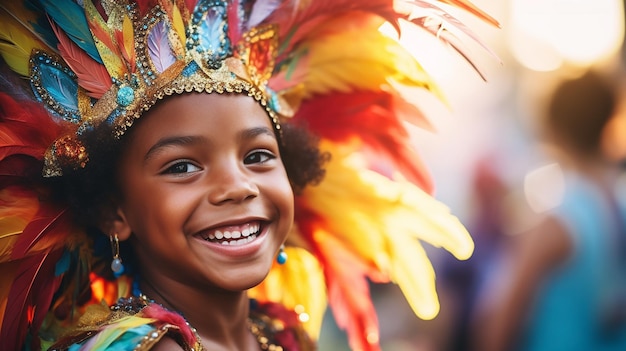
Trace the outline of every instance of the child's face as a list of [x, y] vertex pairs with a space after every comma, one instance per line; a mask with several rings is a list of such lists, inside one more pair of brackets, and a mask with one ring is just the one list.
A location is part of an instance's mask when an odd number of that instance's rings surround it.
[[293, 194], [279, 153], [278, 144], [268, 115], [256, 101], [244, 95], [185, 94], [167, 98], [139, 120], [131, 129], [127, 146], [121, 159], [119, 176], [122, 198], [119, 212], [136, 238], [134, 245], [144, 277], [150, 276], [153, 283], [158, 279], [172, 279], [184, 285], [196, 284], [238, 291], [256, 285], [265, 277], [271, 266], [278, 248], [285, 239], [293, 221]]

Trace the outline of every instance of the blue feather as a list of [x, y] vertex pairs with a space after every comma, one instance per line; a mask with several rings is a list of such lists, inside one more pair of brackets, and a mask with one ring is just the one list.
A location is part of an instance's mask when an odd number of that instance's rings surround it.
[[58, 260], [55, 266], [55, 276], [59, 276], [64, 273], [68, 271], [70, 267], [71, 257], [69, 251], [65, 250], [59, 261]]
[[30, 82], [36, 97], [40, 101], [45, 103], [49, 109], [70, 122], [78, 122], [80, 118], [78, 106], [78, 84], [75, 75], [67, 68], [62, 65], [53, 58], [44, 53], [36, 53], [31, 61], [31, 70], [32, 78]]
[[[35, 22], [29, 22], [29, 23], [38, 35], [39, 38], [52, 48], [57, 48], [58, 44], [58, 41], [47, 18], [43, 16], [39, 16]], [[43, 14], [44, 11], [40, 4], [35, 0], [24, 0], [24, 7], [38, 14]]]
[[199, 46], [210, 56], [210, 60], [217, 61], [221, 60], [230, 54], [230, 41], [227, 35], [228, 25], [227, 27], [226, 12], [226, 7], [225, 6], [213, 6], [207, 10], [205, 19], [200, 25], [198, 29], [199, 39]]
[[54, 22], [58, 24], [73, 42], [74, 42], [90, 56], [99, 63], [103, 63], [94, 42], [83, 8], [72, 0], [39, 0], [44, 9]]
[[71, 77], [61, 70], [50, 65], [40, 65], [41, 75], [41, 85], [56, 102], [66, 109], [78, 112], [78, 86], [76, 81]]

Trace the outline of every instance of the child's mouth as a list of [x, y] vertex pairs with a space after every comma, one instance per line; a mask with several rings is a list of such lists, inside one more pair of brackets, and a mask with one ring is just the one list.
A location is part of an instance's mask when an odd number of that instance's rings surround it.
[[202, 238], [207, 241], [223, 245], [230, 245], [234, 246], [243, 245], [252, 241], [257, 238], [257, 237], [261, 231], [261, 223], [257, 221], [255, 222], [247, 223], [243, 225], [235, 226], [230, 226], [212, 230], [201, 234]]

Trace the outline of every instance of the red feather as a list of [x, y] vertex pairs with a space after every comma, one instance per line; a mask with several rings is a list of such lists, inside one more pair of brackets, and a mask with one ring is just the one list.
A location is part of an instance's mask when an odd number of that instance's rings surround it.
[[151, 8], [152, 8], [159, 2], [155, 0], [135, 0], [135, 4], [136, 3], [139, 10], [139, 13], [141, 17], [145, 16]]
[[384, 282], [389, 281], [375, 270], [365, 264], [331, 234], [324, 231], [324, 220], [302, 206], [302, 203], [295, 206], [298, 210], [295, 219], [299, 229], [312, 252], [318, 259], [323, 268], [328, 291], [329, 306], [331, 307], [337, 325], [348, 334], [351, 349], [355, 350], [372, 351], [380, 350], [378, 335], [378, 321], [376, 312], [372, 302], [366, 277], [376, 281]]
[[419, 157], [411, 147], [410, 138], [403, 121], [405, 114], [411, 115], [425, 125], [429, 126], [428, 122], [413, 110], [407, 109], [407, 103], [401, 101], [398, 97], [382, 92], [365, 92], [338, 93], [319, 96], [304, 102], [293, 119], [295, 123], [303, 123], [314, 133], [321, 137], [337, 142], [351, 142], [355, 140], [361, 140], [364, 152], [370, 152], [374, 156], [373, 160], [381, 164], [372, 163], [371, 168], [378, 170], [390, 167], [401, 172], [406, 178], [428, 193], [432, 192], [433, 186], [429, 173]]
[[352, 0], [318, 0], [307, 2], [308, 6], [304, 6], [298, 7], [300, 1], [286, 1], [269, 16], [265, 21], [267, 23], [276, 23], [280, 31], [281, 42], [283, 45], [280, 52], [292, 52], [291, 48], [298, 43], [301, 38], [307, 34], [320, 23], [324, 22], [330, 17], [356, 10], [360, 12], [367, 12], [375, 14], [394, 25], [397, 31], [400, 31], [398, 22], [399, 14], [394, 11], [393, 6], [393, 0], [382, 0], [368, 1], [366, 4], [362, 2], [356, 2]]
[[53, 206], [42, 204], [39, 210], [20, 235], [19, 239], [15, 244], [11, 254], [11, 259], [19, 259], [28, 256], [35, 250], [38, 252], [44, 250], [48, 251], [63, 247], [65, 239], [69, 230], [69, 216], [66, 208], [60, 208]]
[[439, 1], [462, 9], [470, 13], [484, 21], [494, 26], [499, 28], [500, 26], [499, 22], [488, 14], [477, 7], [467, 0], [439, 0]]
[[[32, 335], [36, 335], [49, 309], [53, 296], [61, 281], [61, 276], [55, 276], [55, 266], [62, 254], [63, 250], [47, 251], [26, 258], [20, 261], [18, 268], [7, 299], [7, 305], [0, 333], [0, 339], [6, 341], [5, 347], [9, 350], [19, 350], [24, 342], [29, 329]], [[39, 337], [34, 337], [32, 341], [32, 349], [39, 349]]]
[[168, 310], [156, 303], [152, 303], [146, 307], [142, 310], [142, 316], [148, 318], [155, 318], [161, 322], [165, 322], [173, 325], [178, 327], [181, 335], [185, 341], [188, 345], [194, 345], [197, 341], [196, 337], [184, 318], [180, 315], [174, 312]]
[[198, 0], [184, 0], [185, 2], [186, 7], [190, 13], [193, 12], [194, 9]]
[[240, 4], [240, 0], [235, 0], [230, 2], [229, 2], [227, 11], [228, 25], [228, 36], [232, 43], [238, 43], [242, 35], [243, 24], [239, 15], [238, 15]]
[[62, 135], [68, 126], [57, 123], [51, 118], [41, 105], [35, 102], [25, 101], [18, 102], [6, 94], [0, 92], [0, 160], [4, 160], [10, 156], [15, 155], [25, 155], [41, 160], [46, 150], [52, 143], [57, 138]]
[[67, 35], [52, 23], [52, 27], [59, 41], [58, 49], [67, 64], [77, 76], [78, 84], [87, 91], [89, 96], [97, 99], [101, 98], [112, 85], [111, 77], [107, 71], [105, 66], [100, 64], [94, 60], [68, 38]]
[[[68, 231], [69, 217], [64, 209], [60, 209], [53, 206], [42, 206], [20, 235], [11, 252], [10, 261], [19, 262], [15, 275], [14, 281], [10, 284], [10, 289], [7, 300], [7, 305], [0, 333], [0, 339], [17, 343], [8, 349], [15, 349], [23, 342], [29, 328], [32, 335], [36, 334], [50, 308], [53, 296], [59, 286], [62, 276], [55, 276], [55, 265], [62, 255]], [[36, 337], [32, 342], [36, 342]]]

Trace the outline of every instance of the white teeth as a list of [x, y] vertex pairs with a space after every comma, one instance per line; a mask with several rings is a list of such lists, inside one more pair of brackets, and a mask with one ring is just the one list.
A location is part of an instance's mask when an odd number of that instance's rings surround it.
[[257, 235], [260, 229], [260, 224], [253, 224], [246, 228], [241, 231], [223, 231], [217, 230], [213, 233], [209, 234], [205, 237], [203, 236], [204, 240], [211, 241], [226, 239], [223, 241], [218, 242], [223, 245], [242, 245], [250, 242], [257, 238]]
[[243, 245], [252, 241], [256, 238], [256, 234], [245, 238], [242, 238], [238, 240], [229, 241], [225, 241], [221, 242], [221, 245], [230, 245], [232, 246]]

